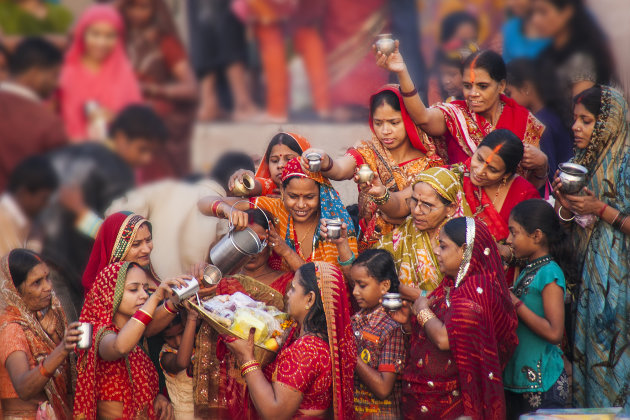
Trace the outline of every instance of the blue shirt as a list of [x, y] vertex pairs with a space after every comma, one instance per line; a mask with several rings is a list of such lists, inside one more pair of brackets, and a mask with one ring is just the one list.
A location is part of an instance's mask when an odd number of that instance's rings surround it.
[[503, 38], [503, 58], [506, 63], [514, 59], [521, 58], [525, 58], [534, 59], [550, 44], [550, 40], [546, 38], [530, 38], [526, 37], [522, 30], [523, 22], [521, 18], [515, 17], [506, 21], [502, 28]]

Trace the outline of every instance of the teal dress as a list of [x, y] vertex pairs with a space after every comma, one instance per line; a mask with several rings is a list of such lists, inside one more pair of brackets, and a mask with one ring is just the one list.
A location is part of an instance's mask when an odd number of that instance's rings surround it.
[[[562, 357], [562, 352], [558, 346], [552, 344], [532, 331], [528, 326], [519, 321], [517, 332], [519, 343], [511, 359], [504, 370], [504, 388], [515, 393], [521, 393], [546, 392], [558, 381], [564, 369], [564, 363]], [[555, 283], [566, 291], [565, 278], [563, 272], [556, 262], [549, 255], [530, 262], [523, 270], [515, 283], [514, 293], [528, 308], [539, 316], [544, 317], [542, 291], [548, 284]]]

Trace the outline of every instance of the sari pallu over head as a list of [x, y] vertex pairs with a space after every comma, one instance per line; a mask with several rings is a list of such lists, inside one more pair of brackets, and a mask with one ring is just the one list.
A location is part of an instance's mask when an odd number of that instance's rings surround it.
[[[119, 328], [114, 325], [113, 318], [122, 300], [128, 270], [132, 267], [141, 267], [134, 263], [126, 262], [118, 262], [108, 266], [100, 272], [93, 287], [88, 294], [79, 321], [92, 323], [93, 329], [93, 345], [87, 350], [78, 350], [77, 369], [78, 373], [74, 411], [74, 419], [96, 420], [97, 416], [97, 392], [96, 387], [98, 370], [97, 365], [101, 360], [97, 353], [100, 342], [105, 335], [112, 332], [119, 333]], [[137, 346], [128, 355], [115, 362], [125, 365], [125, 377], [115, 378], [125, 390], [122, 394], [123, 410], [123, 420], [135, 419], [141, 414], [145, 414], [154, 419], [153, 401], [158, 392], [158, 375], [150, 358], [143, 350]]]
[[[270, 194], [277, 189], [275, 182], [271, 178], [268, 162], [269, 158], [269, 153], [266, 152], [261, 161], [255, 175], [258, 180], [263, 185], [263, 195]], [[304, 137], [296, 133], [282, 132], [278, 134], [284, 134], [289, 136], [295, 140], [301, 149], [302, 153], [311, 147], [310, 142]]]
[[[282, 177], [283, 182], [288, 179], [295, 177], [311, 179], [317, 183], [319, 188], [320, 219], [339, 219], [347, 225], [349, 242], [352, 249], [356, 255], [356, 235], [353, 222], [343, 204], [338, 193], [332, 186], [329, 180], [322, 176], [320, 172], [312, 172], [303, 169], [300, 163], [300, 158], [294, 158], [288, 163], [283, 172]], [[323, 241], [320, 237], [320, 225], [319, 223], [314, 235], [313, 254], [315, 254], [317, 249], [321, 254], [318, 259], [334, 264], [338, 264], [336, 246], [328, 241]], [[294, 250], [297, 250], [298, 242], [293, 224], [294, 223], [287, 209], [288, 217], [285, 232], [278, 231], [279, 235], [284, 235], [286, 243]], [[307, 260], [310, 257], [304, 256]]]
[[354, 373], [357, 355], [356, 345], [350, 318], [350, 304], [345, 279], [339, 268], [329, 263], [315, 261], [315, 265], [317, 278], [326, 317], [328, 338], [330, 347], [330, 353], [333, 370], [333, 410], [335, 420], [354, 419]]
[[[151, 231], [151, 225], [149, 221], [142, 216], [128, 212], [118, 212], [106, 218], [100, 228], [94, 243], [87, 266], [82, 278], [82, 284], [84, 288], [84, 293], [86, 296], [93, 285], [98, 274], [106, 267], [111, 264], [118, 262], [123, 261], [127, 255], [130, 247], [133, 242], [140, 227], [146, 224]], [[154, 280], [158, 280], [151, 266], [147, 267]]]
[[[389, 234], [382, 237], [376, 248], [388, 250], [395, 260], [401, 282], [406, 285], [430, 291], [437, 287], [444, 277], [439, 268], [428, 233], [417, 229], [414, 224], [413, 216], [409, 216], [402, 225]], [[424, 182], [431, 186], [439, 196], [456, 204], [457, 209], [453, 217], [468, 216], [472, 215], [464, 196], [458, 176], [446, 168], [432, 168], [420, 173], [412, 185], [412, 189], [418, 182]], [[450, 219], [446, 218], [443, 224]]]
[[[111, 112], [116, 113], [125, 106], [142, 100], [140, 88], [130, 63], [126, 55], [124, 45], [124, 25], [120, 14], [112, 7], [108, 5], [92, 5], [80, 17], [73, 31], [73, 40], [65, 56], [59, 83], [61, 111], [68, 135], [75, 139], [85, 138], [87, 134], [87, 119], [85, 115], [85, 103], [90, 100], [94, 100]], [[85, 36], [88, 29], [91, 25], [98, 22], [106, 22], [113, 26], [116, 30], [118, 38], [113, 50], [96, 73], [84, 67], [82, 61], [85, 50]]]
[[[23, 330], [32, 356], [36, 363], [40, 363], [56, 348], [57, 344], [46, 331], [33, 312], [28, 309], [21, 296], [15, 287], [9, 269], [9, 258], [7, 254], [0, 262], [0, 331], [13, 323], [19, 325]], [[70, 418], [72, 409], [69, 393], [71, 385], [71, 366], [68, 358], [55, 372], [54, 378], [48, 381], [44, 387], [44, 392], [54, 411], [56, 417], [60, 420]], [[51, 330], [56, 340], [62, 340], [67, 324], [65, 315], [58, 300], [53, 292], [51, 300], [51, 305], [43, 319], [51, 325], [46, 329]]]
[[504, 419], [506, 410], [502, 378], [502, 372], [518, 343], [516, 332], [518, 320], [510, 298], [497, 246], [492, 236], [483, 223], [476, 221], [472, 218], [466, 216], [466, 244], [463, 258], [458, 274], [455, 279], [446, 276], [440, 286], [428, 297], [433, 300], [430, 308], [444, 323], [448, 334], [450, 350], [458, 368], [460, 390], [463, 401], [465, 414], [476, 420]]

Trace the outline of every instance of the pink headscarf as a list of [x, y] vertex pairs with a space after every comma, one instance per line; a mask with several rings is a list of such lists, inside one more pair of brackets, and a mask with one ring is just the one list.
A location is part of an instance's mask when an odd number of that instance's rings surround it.
[[[60, 96], [62, 117], [68, 134], [75, 141], [87, 140], [87, 121], [84, 109], [85, 103], [89, 100], [94, 100], [111, 112], [116, 113], [129, 104], [142, 101], [139, 84], [124, 49], [124, 26], [122, 18], [113, 7], [106, 5], [93, 5], [84, 12], [77, 23], [73, 33], [72, 43], [66, 54], [62, 70], [60, 82]], [[114, 26], [118, 34], [116, 45], [97, 73], [92, 72], [83, 66], [82, 60], [85, 50], [85, 33], [90, 26], [98, 22], [106, 22]]]

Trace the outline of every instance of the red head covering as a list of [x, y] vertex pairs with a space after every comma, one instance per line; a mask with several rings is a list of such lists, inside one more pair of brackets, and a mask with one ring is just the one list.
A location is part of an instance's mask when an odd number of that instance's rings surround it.
[[450, 350], [455, 360], [459, 373], [459, 384], [464, 405], [464, 414], [475, 419], [505, 419], [505, 403], [502, 379], [502, 372], [518, 343], [516, 332], [518, 320], [508, 291], [500, 255], [495, 240], [483, 223], [467, 216], [466, 221], [466, 244], [463, 261], [456, 279], [445, 277], [442, 283], [430, 296], [434, 299], [431, 308], [445, 324], [449, 338]]
[[[60, 80], [60, 96], [62, 116], [68, 135], [74, 139], [85, 139], [87, 135], [87, 121], [84, 108], [87, 101], [94, 100], [111, 112], [116, 114], [125, 106], [142, 100], [139, 86], [131, 65], [126, 55], [123, 42], [124, 26], [121, 16], [113, 7], [106, 5], [93, 5], [84, 12], [77, 23], [73, 33], [73, 40], [66, 54]], [[117, 35], [116, 45], [97, 72], [85, 68], [82, 61], [85, 51], [85, 38], [86, 32], [91, 24], [105, 22], [110, 24], [116, 29]]]
[[[84, 288], [84, 294], [87, 295], [100, 271], [110, 264], [124, 260], [135, 237], [140, 227], [145, 224], [151, 229], [151, 224], [146, 219], [139, 215], [126, 212], [120, 212], [111, 215], [105, 219], [98, 233], [92, 249], [90, 257], [82, 278], [82, 284]], [[154, 274], [152, 268], [150, 273]]]
[[346, 284], [344, 277], [339, 268], [329, 263], [315, 261], [316, 273], [325, 313], [333, 370], [333, 404], [334, 416], [335, 420], [354, 419], [354, 370], [356, 365], [357, 351], [350, 316], [350, 306]]
[[[269, 155], [270, 149], [264, 156], [258, 168], [256, 173], [256, 177], [266, 178], [270, 178], [270, 173], [268, 163]], [[294, 133], [282, 132], [281, 134], [285, 134], [293, 138], [297, 143], [300, 147], [302, 152], [310, 148], [311, 146], [308, 140], [304, 137], [298, 134]]]
[[[104, 399], [120, 397], [123, 403], [123, 419], [128, 420], [137, 418], [138, 414], [147, 410], [150, 418], [154, 418], [153, 401], [159, 390], [158, 374], [148, 355], [137, 345], [128, 355], [114, 362], [105, 362], [97, 356], [99, 344], [106, 331], [119, 332], [119, 328], [113, 324], [113, 318], [122, 300], [128, 270], [138, 264], [127, 262], [120, 262], [108, 266], [100, 272], [93, 287], [88, 294], [79, 319], [82, 322], [90, 322], [93, 327], [93, 344], [88, 350], [78, 351], [77, 369], [78, 373], [74, 410], [74, 417], [89, 420], [96, 420], [97, 382], [105, 376], [109, 376], [108, 383], [116, 382], [116, 390], [99, 389], [98, 392]], [[110, 378], [117, 373], [120, 377]], [[122, 369], [115, 364], [122, 363]]]
[[[370, 110], [372, 109], [374, 100], [377, 95], [385, 91], [393, 92], [397, 97], [400, 104], [400, 110], [404, 126], [411, 143], [413, 147], [419, 150], [426, 155], [433, 155], [435, 151], [428, 151], [426, 145], [428, 139], [425, 133], [420, 131], [406, 109], [400, 90], [400, 85], [389, 84], [384, 86], [370, 97]], [[369, 124], [372, 131], [375, 135], [372, 113], [370, 111]]]

